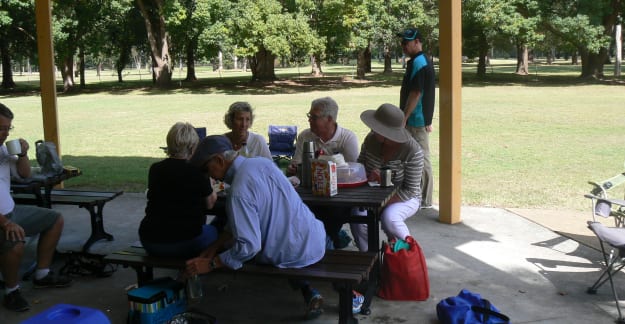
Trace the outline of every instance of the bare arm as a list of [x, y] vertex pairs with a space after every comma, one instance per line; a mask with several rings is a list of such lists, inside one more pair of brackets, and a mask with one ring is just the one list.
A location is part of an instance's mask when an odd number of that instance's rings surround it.
[[30, 162], [28, 156], [28, 152], [29, 146], [28, 142], [20, 138], [20, 142], [22, 150], [22, 154], [18, 155], [18, 159], [16, 163], [17, 171], [20, 177], [25, 178], [29, 178], [31, 175]]
[[208, 197], [207, 195], [206, 201], [207, 209], [211, 209], [214, 207], [215, 203], [217, 200], [217, 195], [216, 191], [213, 191]]
[[409, 94], [408, 98], [406, 102], [406, 106], [400, 108], [403, 108], [404, 114], [404, 125], [406, 125], [406, 123], [409, 117], [412, 113], [416, 107], [419, 99], [421, 95], [421, 91], [419, 90], [414, 90], [409, 93]]

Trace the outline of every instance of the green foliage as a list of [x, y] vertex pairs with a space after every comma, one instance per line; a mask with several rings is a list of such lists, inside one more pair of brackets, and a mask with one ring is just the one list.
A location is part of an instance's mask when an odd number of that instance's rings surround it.
[[[8, 53], [1, 54], [18, 59], [33, 57], [36, 52], [36, 39], [34, 15], [34, 0], [25, 1], [21, 0], [2, 0], [0, 4], [0, 52], [8, 50]], [[5, 68], [10, 66], [10, 62], [2, 62]]]
[[236, 55], [249, 57], [264, 49], [279, 57], [285, 57], [295, 61], [299, 60], [303, 57], [312, 54], [313, 49], [318, 48], [320, 45], [305, 18], [300, 11], [292, 13], [284, 12], [280, 2], [275, 0], [243, 0], [237, 2], [234, 8], [235, 13], [227, 25], [236, 46], [234, 51]]

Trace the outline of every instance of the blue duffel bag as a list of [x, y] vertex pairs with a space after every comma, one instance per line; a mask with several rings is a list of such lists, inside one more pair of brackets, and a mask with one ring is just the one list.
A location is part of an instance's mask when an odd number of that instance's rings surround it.
[[487, 300], [482, 298], [477, 294], [463, 288], [457, 296], [449, 297], [442, 300], [436, 306], [438, 318], [441, 324], [506, 324], [510, 323], [509, 317], [503, 314]]

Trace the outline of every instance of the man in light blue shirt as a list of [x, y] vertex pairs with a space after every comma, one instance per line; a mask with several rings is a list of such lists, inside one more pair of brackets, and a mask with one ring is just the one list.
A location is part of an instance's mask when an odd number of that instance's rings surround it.
[[[243, 263], [254, 258], [256, 262], [269, 264], [282, 268], [300, 268], [316, 263], [324, 257], [326, 246], [326, 234], [323, 225], [306, 206], [283, 173], [270, 160], [263, 158], [247, 158], [240, 156], [232, 148], [230, 141], [225, 136], [208, 136], [199, 144], [190, 162], [206, 171], [212, 178], [221, 180], [230, 185], [226, 201], [226, 209], [231, 235], [223, 236], [200, 256], [187, 262], [187, 270], [188, 274], [206, 273], [221, 267], [227, 267], [235, 270], [242, 267]], [[317, 291], [305, 284], [301, 287], [310, 312], [320, 312], [322, 297]], [[230, 248], [217, 254], [226, 243], [230, 244]]]

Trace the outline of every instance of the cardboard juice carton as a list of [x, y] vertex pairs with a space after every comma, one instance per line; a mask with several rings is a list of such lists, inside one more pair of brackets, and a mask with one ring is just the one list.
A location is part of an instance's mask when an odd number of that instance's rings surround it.
[[313, 195], [324, 196], [330, 197], [336, 195], [338, 192], [338, 184], [337, 167], [335, 162], [321, 159], [316, 159], [312, 161], [312, 189]]

